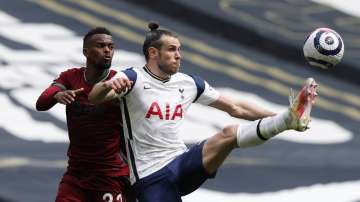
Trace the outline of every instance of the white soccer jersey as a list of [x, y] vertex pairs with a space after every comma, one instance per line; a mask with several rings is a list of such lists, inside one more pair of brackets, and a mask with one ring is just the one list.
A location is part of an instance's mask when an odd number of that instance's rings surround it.
[[193, 101], [207, 105], [218, 99], [219, 93], [215, 90], [206, 82], [199, 77], [191, 76], [181, 73], [175, 73], [168, 81], [161, 81], [145, 67], [142, 68], [131, 68], [123, 71], [115, 77], [126, 77], [134, 82], [132, 89], [124, 95], [119, 96], [122, 101], [123, 128], [126, 139], [127, 152], [130, 171], [130, 179], [132, 183], [161, 169], [173, 160], [179, 155], [187, 151], [187, 147], [179, 136], [179, 129], [182, 123], [187, 110]]

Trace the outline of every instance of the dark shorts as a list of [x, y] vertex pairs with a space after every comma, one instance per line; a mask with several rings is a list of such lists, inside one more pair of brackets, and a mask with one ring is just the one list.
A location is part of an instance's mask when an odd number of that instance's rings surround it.
[[[65, 174], [62, 180], [59, 185], [58, 191], [55, 202], [85, 202], [83, 201], [90, 202], [135, 202], [136, 198], [135, 193], [125, 177], [111, 177], [113, 182], [115, 186], [113, 188], [99, 189], [92, 189], [84, 187], [81, 185], [79, 177], [71, 175]], [[109, 181], [109, 177], [104, 176], [105, 179]]]
[[197, 189], [209, 178], [215, 177], [215, 173], [210, 176], [205, 170], [202, 161], [202, 152], [204, 141], [200, 144], [195, 145], [188, 151], [179, 156], [162, 169], [148, 176], [141, 179], [135, 183], [135, 189], [139, 202], [174, 202], [181, 201], [181, 197], [190, 193]]

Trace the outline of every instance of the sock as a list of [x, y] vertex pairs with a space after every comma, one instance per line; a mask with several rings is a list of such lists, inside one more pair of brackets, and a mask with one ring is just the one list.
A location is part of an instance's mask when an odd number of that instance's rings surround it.
[[259, 127], [260, 135], [264, 137], [266, 139], [268, 139], [290, 128], [288, 126], [291, 121], [291, 115], [289, 111], [287, 110], [285, 111], [274, 116], [270, 117], [263, 118], [261, 122]]
[[260, 139], [257, 134], [257, 129], [258, 121], [253, 121], [252, 123], [244, 125], [239, 125], [237, 129], [237, 144], [239, 148], [243, 148], [252, 147], [261, 144], [267, 140]]
[[263, 143], [274, 136], [280, 133], [289, 128], [287, 123], [290, 123], [291, 115], [288, 110], [284, 112], [271, 117], [267, 117], [263, 119], [258, 120], [246, 125], [240, 126], [239, 124], [237, 131], [237, 143], [238, 147], [243, 148], [255, 146]]

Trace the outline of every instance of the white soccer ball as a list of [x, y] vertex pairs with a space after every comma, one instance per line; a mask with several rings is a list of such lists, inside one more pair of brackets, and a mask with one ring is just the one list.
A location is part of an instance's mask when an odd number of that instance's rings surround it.
[[334, 67], [336, 64], [340, 62], [343, 56], [344, 52], [344, 44], [342, 39], [340, 35], [335, 31], [331, 29], [327, 28], [318, 28], [309, 35], [305, 41], [303, 48], [304, 55], [309, 64], [313, 66], [320, 67], [326, 69]]

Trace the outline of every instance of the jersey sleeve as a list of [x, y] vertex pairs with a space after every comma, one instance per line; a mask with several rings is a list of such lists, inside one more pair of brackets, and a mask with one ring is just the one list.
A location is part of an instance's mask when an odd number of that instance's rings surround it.
[[112, 79], [122, 78], [126, 78], [132, 81], [132, 87], [131, 89], [127, 89], [125, 92], [118, 94], [118, 98], [122, 97], [130, 93], [133, 88], [135, 84], [137, 79], [137, 75], [136, 71], [132, 68], [130, 68], [123, 70], [116, 74]]
[[212, 103], [218, 99], [220, 95], [218, 91], [211, 86], [205, 81], [204, 82], [204, 90], [202, 94], [199, 97], [196, 102], [204, 105], [208, 105]]
[[196, 102], [204, 105], [208, 105], [212, 103], [218, 99], [220, 95], [217, 91], [213, 88], [204, 80], [200, 77], [195, 75], [190, 75], [195, 83], [197, 93], [195, 98], [193, 102]]
[[69, 80], [70, 71], [68, 70], [69, 71], [65, 71], [60, 74], [57, 78], [53, 80], [52, 86], [58, 86], [61, 90], [65, 90], [68, 89], [69, 85], [70, 85]]
[[53, 83], [46, 89], [45, 89], [39, 97], [36, 103], [36, 109], [39, 111], [45, 111], [53, 107], [57, 102], [54, 98], [54, 96], [57, 92], [66, 90], [69, 85], [69, 70], [62, 72], [57, 78], [53, 80]]
[[129, 68], [127, 69], [126, 69], [122, 71], [117, 74], [116, 74], [114, 78], [126, 78], [133, 82], [133, 86], [134, 85], [137, 79], [137, 74], [133, 68]]
[[48, 110], [52, 107], [57, 103], [57, 100], [55, 100], [54, 95], [58, 92], [62, 90], [57, 86], [53, 85], [43, 91], [37, 100], [36, 105], [36, 109], [39, 111], [44, 111]]

